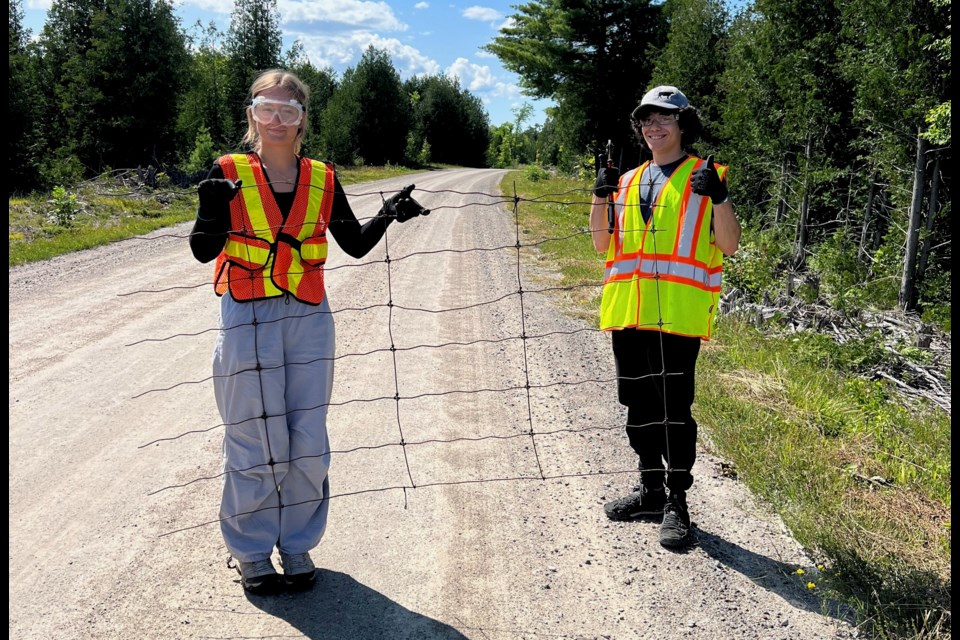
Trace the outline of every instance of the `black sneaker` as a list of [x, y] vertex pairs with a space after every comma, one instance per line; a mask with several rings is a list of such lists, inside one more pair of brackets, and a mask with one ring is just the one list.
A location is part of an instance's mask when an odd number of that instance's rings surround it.
[[258, 595], [265, 595], [279, 592], [282, 588], [281, 577], [276, 571], [270, 559], [265, 559], [252, 562], [238, 562], [238, 570], [240, 574], [243, 588], [250, 593]]
[[666, 501], [663, 520], [659, 530], [659, 540], [662, 546], [673, 548], [683, 547], [689, 543], [690, 519], [685, 498], [685, 492], [672, 492]]
[[610, 520], [623, 521], [645, 516], [657, 516], [663, 513], [666, 498], [664, 488], [650, 489], [638, 486], [628, 495], [604, 504], [605, 513]]
[[280, 553], [281, 565], [284, 571], [284, 580], [288, 587], [295, 589], [309, 589], [313, 584], [316, 577], [316, 569], [309, 553], [293, 554], [287, 554], [282, 551]]

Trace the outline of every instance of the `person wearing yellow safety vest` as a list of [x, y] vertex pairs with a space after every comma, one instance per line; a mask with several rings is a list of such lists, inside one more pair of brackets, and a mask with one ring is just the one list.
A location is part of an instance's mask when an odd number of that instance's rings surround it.
[[[220, 329], [213, 356], [214, 394], [225, 428], [223, 447], [224, 480], [220, 511], [222, 535], [247, 591], [260, 594], [276, 592], [285, 585], [294, 589], [309, 588], [317, 575], [309, 551], [319, 544], [327, 523], [329, 488], [327, 476], [330, 458], [326, 418], [332, 387], [335, 331], [323, 278], [329, 232], [348, 255], [361, 258], [380, 241], [390, 223], [430, 213], [411, 198], [412, 184], [387, 200], [376, 216], [361, 225], [353, 213], [332, 165], [298, 155], [307, 125], [308, 87], [294, 75], [278, 68], [262, 72], [251, 85], [251, 102], [246, 108], [248, 127], [244, 140], [253, 152], [221, 156], [198, 188], [200, 203], [189, 246], [200, 263], [215, 260], [214, 287], [220, 301]], [[270, 559], [276, 546], [284, 573], [282, 579]]]
[[724, 255], [732, 255], [738, 247], [741, 229], [733, 210], [726, 181], [727, 168], [688, 154], [685, 150], [702, 131], [697, 112], [678, 88], [660, 85], [645, 94], [630, 119], [641, 145], [651, 153], [653, 159], [621, 175], [615, 167], [600, 169], [595, 185], [590, 228], [595, 249], [606, 254], [601, 311], [601, 328], [610, 332], [617, 374], [619, 402], [627, 407], [627, 433], [630, 444], [639, 457], [640, 482], [629, 494], [604, 505], [609, 519], [626, 520], [646, 516], [663, 517], [658, 536], [664, 547], [684, 547], [689, 541], [690, 519], [685, 495], [693, 482], [697, 426], [691, 412], [695, 387], [695, 367], [702, 340], [709, 340], [719, 298]]

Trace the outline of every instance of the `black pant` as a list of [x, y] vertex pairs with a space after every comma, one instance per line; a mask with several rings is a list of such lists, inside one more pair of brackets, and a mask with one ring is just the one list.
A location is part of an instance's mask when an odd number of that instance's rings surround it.
[[654, 488], [666, 485], [671, 491], [684, 492], [694, 483], [691, 471], [696, 455], [697, 424], [691, 413], [695, 388], [695, 368], [700, 346], [700, 338], [682, 336], [651, 330], [624, 329], [611, 332], [618, 379], [618, 398], [620, 403], [628, 407], [627, 432], [630, 444], [640, 458], [641, 481], [646, 488]]

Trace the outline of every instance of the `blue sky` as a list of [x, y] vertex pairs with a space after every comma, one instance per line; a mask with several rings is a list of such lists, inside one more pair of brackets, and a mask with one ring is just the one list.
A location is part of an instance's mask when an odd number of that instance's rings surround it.
[[[453, 2], [446, 0], [278, 0], [285, 51], [297, 38], [301, 41], [311, 62], [318, 67], [331, 66], [338, 74], [355, 65], [368, 45], [387, 50], [403, 80], [415, 75], [443, 73], [459, 79], [462, 86], [481, 99], [494, 126], [515, 119], [513, 111], [525, 102], [533, 106], [533, 113], [525, 125], [542, 124], [546, 117], [543, 109], [552, 103], [520, 94], [517, 76], [504, 69], [494, 55], [481, 51], [480, 47], [492, 41], [514, 12], [512, 5], [523, 4], [518, 0], [505, 1]], [[173, 0], [183, 27], [190, 28], [199, 20], [205, 25], [212, 21], [225, 33], [229, 25], [234, 0]], [[35, 37], [43, 27], [51, 0], [25, 0], [25, 25]]]

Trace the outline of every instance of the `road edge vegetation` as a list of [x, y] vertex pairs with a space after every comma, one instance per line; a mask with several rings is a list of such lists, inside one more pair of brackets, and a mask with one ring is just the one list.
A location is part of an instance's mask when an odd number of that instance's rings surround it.
[[[714, 337], [701, 351], [694, 411], [701, 428], [701, 445], [727, 462], [723, 466], [776, 511], [813, 560], [812, 566], [794, 568], [790, 576], [821, 597], [825, 611], [839, 601], [853, 610], [861, 636], [882, 639], [950, 638], [951, 558], [950, 414], [938, 405], [902, 395], [891, 381], [860, 376], [872, 359], [885, 357], [875, 339], [853, 340], [843, 345], [816, 331], [786, 331], [776, 317], [759, 325], [743, 315], [733, 313], [719, 316]], [[533, 166], [508, 174], [501, 183], [502, 192], [522, 198], [517, 212], [526, 244], [537, 243], [529, 259], [556, 273], [564, 290], [557, 299], [570, 314], [597, 326], [600, 288], [576, 286], [602, 280], [603, 258], [594, 251], [587, 230], [591, 180], [560, 177]]]

